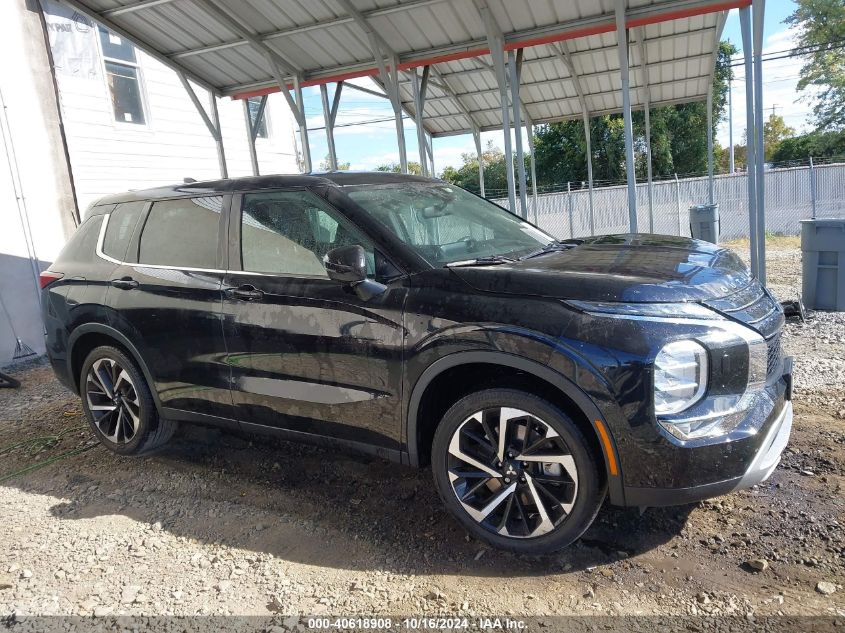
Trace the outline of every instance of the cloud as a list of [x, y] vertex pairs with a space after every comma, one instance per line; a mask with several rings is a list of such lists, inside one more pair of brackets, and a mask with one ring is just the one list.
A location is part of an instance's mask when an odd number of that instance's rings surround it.
[[[803, 91], [798, 91], [797, 86], [804, 62], [801, 58], [791, 57], [769, 61], [764, 60], [762, 66], [764, 118], [768, 117], [773, 111], [784, 118], [785, 122], [799, 133], [811, 131], [812, 108], [811, 97], [817, 90], [811, 87]], [[734, 80], [732, 85], [733, 117], [733, 144], [741, 144], [746, 125], [745, 95], [746, 91], [744, 66], [735, 66], [734, 71]], [[785, 28], [768, 36], [763, 51], [764, 55], [783, 52], [798, 45], [798, 31], [794, 28]], [[717, 140], [724, 148], [729, 145], [727, 114], [717, 130]]]

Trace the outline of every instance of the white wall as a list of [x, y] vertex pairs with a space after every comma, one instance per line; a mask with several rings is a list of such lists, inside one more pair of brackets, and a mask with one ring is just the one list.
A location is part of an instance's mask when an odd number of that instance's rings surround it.
[[[30, 258], [50, 262], [73, 229], [74, 202], [61, 138], [58, 111], [37, 4], [30, 0], [3, 0], [0, 4], [0, 21], [3, 25], [3, 36], [0, 40], [0, 94], [4, 107], [0, 108], [0, 279], [0, 366], [11, 359], [16, 336], [37, 351], [43, 351], [44, 347], [36, 284]], [[35, 249], [29, 248], [24, 228], [30, 226]]]
[[[115, 122], [101, 55], [97, 30], [88, 21], [62, 5], [47, 0], [44, 4], [72, 167], [79, 205], [83, 209], [94, 200], [106, 194], [182, 181], [186, 177], [202, 180], [220, 177], [215, 143], [175, 73], [152, 57], [137, 51], [145, 103], [146, 125]], [[297, 173], [293, 118], [283, 98], [276, 93], [268, 98], [270, 137], [256, 142], [262, 173]], [[218, 100], [229, 177], [252, 175], [242, 102], [224, 98]], [[209, 104], [208, 92], [193, 86], [203, 107]]]
[[[1, 0], [0, 21], [4, 28], [0, 44], [0, 94], [6, 107], [0, 113], [0, 267], [0, 367], [12, 359], [16, 336], [39, 353], [45, 351], [36, 283], [30, 261], [42, 269], [52, 262], [75, 227], [75, 204], [70, 171], [80, 212], [106, 194], [179, 182], [187, 176], [199, 180], [220, 178], [216, 145], [174, 71], [138, 50], [147, 125], [115, 123], [97, 32], [93, 24], [67, 7], [45, 0], [44, 27], [36, 0]], [[268, 98], [269, 138], [256, 141], [262, 173], [297, 173], [293, 118], [283, 98], [277, 94]], [[218, 99], [229, 177], [252, 175], [242, 102]], [[34, 249], [29, 247], [20, 213], [27, 214]], [[58, 97], [52, 79], [48, 50], [53, 54]], [[208, 93], [196, 87], [197, 94], [203, 105], [208, 105]], [[63, 124], [70, 161], [68, 165], [61, 133]], [[45, 26], [50, 46], [45, 43]]]

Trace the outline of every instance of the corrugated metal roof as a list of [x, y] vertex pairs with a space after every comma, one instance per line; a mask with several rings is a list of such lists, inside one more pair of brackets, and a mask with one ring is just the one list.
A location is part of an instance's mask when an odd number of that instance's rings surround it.
[[[61, 0], [122, 34], [163, 61], [177, 67], [200, 84], [223, 95], [241, 96], [278, 90], [268, 54], [290, 75], [298, 74], [305, 86], [359, 76], [377, 76], [378, 70], [365, 31], [337, 0], [240, 0], [236, 3], [219, 0]], [[563, 57], [567, 56], [583, 90], [586, 108], [593, 115], [622, 111], [622, 99], [614, 13], [617, 0], [487, 0], [487, 5], [504, 37], [506, 50], [523, 49], [520, 90], [523, 112], [535, 123], [581, 117], [582, 107], [576, 84]], [[501, 129], [502, 120], [498, 88], [489, 53], [485, 28], [474, 0], [353, 0], [355, 7], [398, 57], [400, 71], [434, 63], [424, 108], [424, 127], [435, 136], [469, 132], [475, 125], [481, 129]], [[750, 0], [626, 0], [632, 108], [642, 107], [646, 98], [645, 81], [654, 106], [705, 99], [722, 30], [728, 9], [750, 4]], [[399, 89], [406, 110], [413, 110], [412, 86], [406, 76]], [[643, 49], [649, 64], [643, 64]]]

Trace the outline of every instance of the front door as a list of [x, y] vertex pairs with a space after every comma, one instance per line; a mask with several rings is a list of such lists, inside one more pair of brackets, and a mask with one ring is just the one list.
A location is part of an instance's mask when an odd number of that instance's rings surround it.
[[106, 301], [113, 308], [112, 325], [122, 332], [138, 349], [152, 375], [154, 385], [163, 407], [180, 412], [169, 412], [175, 417], [205, 420], [207, 416], [232, 419], [233, 415], [221, 319], [222, 283], [224, 274], [223, 247], [219, 238], [226, 226], [223, 195], [195, 197], [154, 201], [141, 217], [129, 245], [117, 246], [125, 238], [129, 219], [121, 215], [121, 204], [108, 220], [100, 256], [112, 258], [119, 264], [113, 273]]
[[360, 299], [351, 289], [328, 278], [322, 257], [332, 248], [359, 243], [368, 252], [371, 271], [385, 269], [383, 256], [355, 225], [321, 198], [307, 190], [247, 193], [234, 198], [230, 226], [230, 268], [224, 280], [223, 316], [234, 406], [244, 426], [257, 424], [296, 432], [335, 438], [395, 451], [400, 447], [400, 414], [403, 334], [402, 315], [406, 293], [405, 279], [398, 275], [381, 295], [367, 300]]

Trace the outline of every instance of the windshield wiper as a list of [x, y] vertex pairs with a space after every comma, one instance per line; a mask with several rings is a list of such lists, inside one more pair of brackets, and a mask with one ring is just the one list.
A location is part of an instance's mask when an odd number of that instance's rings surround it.
[[567, 250], [578, 245], [579, 244], [567, 241], [561, 241], [553, 241], [542, 248], [522, 256], [518, 259], [521, 261], [549, 253], [562, 251], [563, 250]]
[[492, 265], [510, 263], [517, 261], [512, 258], [500, 255], [493, 255], [473, 259], [463, 260], [452, 262], [445, 265], [446, 268], [455, 267], [478, 266], [488, 265]]

